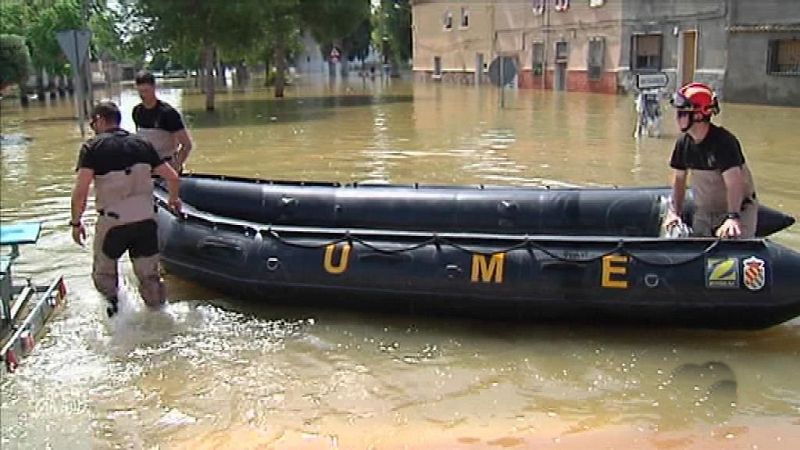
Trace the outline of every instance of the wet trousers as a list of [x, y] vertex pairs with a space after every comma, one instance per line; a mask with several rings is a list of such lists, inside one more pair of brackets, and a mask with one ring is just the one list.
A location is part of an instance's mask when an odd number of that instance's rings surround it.
[[100, 216], [97, 221], [93, 249], [94, 255], [92, 277], [95, 286], [106, 299], [116, 304], [118, 292], [118, 261], [126, 251], [129, 253], [142, 297], [148, 307], [157, 308], [165, 302], [166, 291], [159, 270], [157, 223], [152, 219], [131, 223], [123, 223], [117, 219], [107, 216]]

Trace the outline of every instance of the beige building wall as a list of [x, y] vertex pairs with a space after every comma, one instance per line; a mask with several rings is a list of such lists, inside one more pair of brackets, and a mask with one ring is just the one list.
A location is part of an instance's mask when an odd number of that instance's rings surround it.
[[[442, 78], [450, 78], [469, 83], [473, 81], [479, 54], [483, 55], [484, 68], [499, 55], [513, 56], [517, 61], [519, 73], [518, 84], [522, 87], [552, 86], [552, 80], [547, 81], [548, 75], [541, 77], [533, 76], [533, 43], [544, 44], [547, 73], [555, 71], [555, 48], [557, 40], [567, 42], [569, 51], [567, 65], [567, 72], [586, 72], [590, 39], [600, 37], [604, 39], [604, 72], [615, 73], [620, 65], [620, 35], [622, 0], [605, 0], [600, 7], [590, 7], [590, 0], [571, 0], [568, 10], [562, 12], [553, 10], [553, 0], [547, 0], [550, 9], [541, 14], [536, 14], [531, 0], [466, 1], [443, 0], [413, 1], [412, 21], [414, 48], [413, 67], [419, 79], [439, 79], [434, 75], [435, 57], [441, 58]], [[568, 78], [577, 90], [593, 90], [586, 83], [580, 82], [576, 85], [574, 74], [568, 74]], [[469, 27], [462, 26], [462, 11], [469, 15]], [[452, 18], [452, 28], [445, 27], [448, 13]], [[602, 90], [615, 90], [613, 86], [605, 86]]]
[[[442, 71], [452, 71], [475, 72], [476, 53], [483, 53], [487, 63], [492, 51], [492, 35], [491, 12], [494, 2], [467, 2], [459, 3], [447, 1], [414, 2], [412, 14], [413, 60], [414, 70], [432, 72], [434, 68], [434, 57], [441, 57]], [[463, 7], [469, 18], [469, 25], [465, 27], [461, 26], [461, 13]], [[452, 18], [452, 27], [448, 29], [444, 23], [448, 13]]]

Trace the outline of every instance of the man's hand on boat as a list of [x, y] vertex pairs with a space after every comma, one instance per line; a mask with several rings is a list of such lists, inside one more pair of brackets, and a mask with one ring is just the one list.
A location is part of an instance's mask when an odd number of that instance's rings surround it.
[[177, 214], [180, 214], [182, 209], [182, 203], [180, 199], [181, 198], [170, 196], [168, 203], [169, 207]]
[[691, 235], [691, 231], [687, 225], [682, 221], [681, 217], [670, 208], [667, 212], [667, 214], [663, 222], [663, 228], [662, 237], [673, 238], [679, 238], [688, 237]]
[[81, 246], [83, 246], [86, 239], [86, 231], [83, 224], [80, 220], [76, 222], [70, 223], [72, 230], [72, 237], [75, 243]]
[[741, 221], [737, 218], [727, 218], [720, 227], [716, 230], [715, 235], [719, 238], [737, 238], [741, 236]]
[[169, 194], [168, 205], [177, 215], [181, 213], [182, 204], [179, 197], [180, 185], [180, 181], [179, 176], [173, 168], [168, 163], [164, 163], [154, 168], [154, 173], [159, 176], [167, 182], [167, 189]]

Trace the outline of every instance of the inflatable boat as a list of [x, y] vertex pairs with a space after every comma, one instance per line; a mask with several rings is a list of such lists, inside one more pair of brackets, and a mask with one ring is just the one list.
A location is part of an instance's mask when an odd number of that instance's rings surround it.
[[[166, 190], [156, 187], [157, 216], [162, 263], [168, 272], [235, 296], [296, 304], [472, 316], [480, 318], [662, 324], [708, 328], [758, 329], [776, 325], [800, 315], [800, 253], [764, 238], [793, 224], [793, 217], [760, 205], [757, 239], [721, 240], [706, 238], [667, 239], [658, 237], [669, 188], [530, 188], [471, 186], [377, 185], [272, 181], [207, 175], [183, 176], [180, 190], [184, 208], [178, 216], [166, 206]], [[691, 220], [692, 201], [689, 193], [685, 220]]]

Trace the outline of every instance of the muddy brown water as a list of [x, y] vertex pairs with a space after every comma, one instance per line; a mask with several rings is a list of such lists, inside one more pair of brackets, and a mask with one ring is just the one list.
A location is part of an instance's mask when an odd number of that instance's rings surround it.
[[[68, 233], [69, 199], [80, 136], [67, 99], [21, 109], [11, 98], [2, 102], [2, 221], [41, 220], [46, 224], [39, 245], [25, 249], [17, 271], [41, 279], [65, 273], [70, 291], [68, 307], [56, 317], [33, 353], [15, 375], [2, 374], [1, 448], [539, 448], [790, 448], [800, 441], [800, 320], [757, 332], [722, 332], [533, 324], [505, 324], [247, 304], [169, 277], [171, 304], [162, 315], [144, 312], [128, 287], [123, 315], [109, 322], [89, 279], [90, 252], [73, 244]], [[527, 185], [663, 185], [668, 179], [667, 161], [676, 132], [668, 111], [663, 138], [632, 139], [633, 103], [630, 97], [509, 90], [506, 109], [500, 109], [496, 89], [352, 79], [348, 82], [300, 82], [289, 89], [287, 98], [275, 101], [265, 89], [226, 90], [218, 95], [218, 111], [204, 113], [202, 94], [178, 84], [164, 84], [159, 95], [184, 112], [197, 146], [189, 167], [194, 171], [282, 179]], [[800, 154], [796, 147], [800, 109], [724, 104], [719, 121], [740, 136], [764, 203], [800, 217]], [[128, 86], [104, 94], [121, 103], [127, 128], [132, 125], [128, 113], [138, 98]], [[800, 226], [777, 234], [774, 240], [800, 250]], [[126, 266], [125, 279], [132, 284], [131, 267]]]

